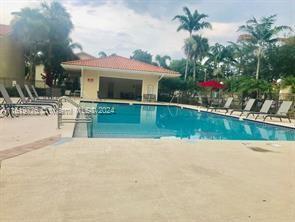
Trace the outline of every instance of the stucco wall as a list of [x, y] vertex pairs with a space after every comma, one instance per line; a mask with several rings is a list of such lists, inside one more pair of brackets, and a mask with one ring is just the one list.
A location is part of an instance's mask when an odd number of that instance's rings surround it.
[[143, 79], [142, 96], [142, 98], [144, 94], [152, 94], [156, 95], [156, 99], [158, 96], [158, 85], [159, 77], [151, 77]]
[[130, 73], [110, 72], [106, 72], [91, 70], [83, 70], [82, 73], [82, 80], [83, 78], [82, 84], [85, 84], [80, 88], [83, 89], [82, 96], [85, 99], [97, 99], [97, 92], [99, 89], [99, 77], [103, 77], [122, 78], [129, 79], [142, 80], [142, 98], [144, 94], [155, 94], [157, 98], [158, 92], [158, 82], [160, 77], [159, 76], [147, 75]]
[[98, 72], [96, 71], [83, 70], [82, 73], [82, 81], [83, 87], [80, 88], [83, 90], [83, 91], [81, 96], [86, 99], [97, 99], [97, 94], [99, 83], [99, 81]]
[[13, 41], [9, 35], [5, 36], [0, 36], [0, 82], [3, 82], [7, 87], [11, 86], [11, 82], [15, 80], [16, 81], [21, 84], [23, 84], [25, 77], [25, 69], [23, 53], [22, 48], [20, 45]]

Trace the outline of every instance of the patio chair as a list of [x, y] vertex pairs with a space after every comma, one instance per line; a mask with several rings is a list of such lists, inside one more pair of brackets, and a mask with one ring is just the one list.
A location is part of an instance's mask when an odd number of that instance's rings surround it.
[[230, 108], [231, 104], [233, 100], [233, 97], [229, 97], [225, 103], [223, 107], [208, 107], [207, 111], [208, 110], [211, 109], [211, 111], [215, 110], [213, 111], [220, 110], [226, 110], [226, 114]]
[[36, 98], [34, 97], [33, 96], [30, 89], [26, 83], [24, 86], [26, 90], [31, 102], [37, 102], [50, 104], [54, 104], [55, 107], [57, 107], [57, 100], [43, 99], [37, 99], [37, 96]]
[[38, 111], [43, 110], [45, 114], [46, 115], [50, 114], [49, 110], [43, 106], [34, 104], [25, 104], [13, 103], [13, 102], [10, 97], [6, 89], [3, 84], [0, 84], [0, 91], [2, 95], [4, 100], [2, 106], [5, 110], [7, 114], [7, 116], [10, 115], [11, 117], [15, 117], [16, 115], [13, 114], [13, 109], [17, 109], [21, 108], [26, 109], [38, 109]]
[[20, 97], [19, 101], [18, 102], [18, 103], [25, 104], [32, 104], [44, 106], [53, 108], [55, 110], [57, 109], [57, 105], [55, 104], [43, 102], [28, 100], [26, 98], [24, 95], [24, 94], [19, 84], [17, 84], [15, 85], [18, 93]]
[[246, 112], [250, 112], [255, 102], [255, 99], [249, 99], [247, 102], [247, 103], [244, 109], [235, 109], [231, 110], [230, 115], [231, 115], [235, 112], [241, 112], [240, 115], [241, 116]]
[[247, 118], [250, 116], [248, 115], [253, 115], [254, 118], [255, 114], [257, 114], [256, 118], [255, 116], [255, 120], [262, 114], [268, 114], [270, 108], [273, 102], [273, 100], [265, 100], [259, 112], [250, 112], [252, 111], [248, 112], [248, 113], [246, 117]]
[[282, 118], [287, 118], [291, 124], [291, 120], [288, 114], [289, 111], [291, 107], [293, 102], [291, 101], [283, 101], [278, 110], [275, 114], [269, 114], [265, 115], [263, 120], [265, 121], [268, 116], [271, 119], [273, 117], [279, 118], [281, 122], [282, 120]]

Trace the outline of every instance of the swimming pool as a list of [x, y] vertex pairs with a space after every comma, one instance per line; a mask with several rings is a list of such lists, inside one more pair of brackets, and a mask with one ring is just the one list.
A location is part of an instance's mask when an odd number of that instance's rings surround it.
[[295, 140], [295, 130], [283, 127], [279, 127], [247, 120], [240, 120], [236, 118], [213, 114], [185, 108], [181, 108], [176, 106], [127, 104], [111, 103], [83, 103], [84, 106], [89, 107], [94, 106], [99, 113], [93, 116], [93, 122], [86, 128], [78, 124], [74, 133], [75, 138], [85, 136], [99, 138], [174, 138], [188, 139], [231, 140]]

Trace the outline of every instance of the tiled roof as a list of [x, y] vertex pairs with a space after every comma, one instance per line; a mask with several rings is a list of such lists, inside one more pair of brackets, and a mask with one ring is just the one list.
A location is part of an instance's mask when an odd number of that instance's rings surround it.
[[8, 34], [11, 30], [10, 26], [8, 25], [6, 25], [0, 24], [0, 36], [3, 36]]
[[66, 65], [80, 66], [91, 67], [103, 68], [116, 69], [124, 70], [141, 71], [159, 73], [163, 73], [179, 75], [179, 73], [171, 70], [165, 69], [164, 68], [149, 64], [132, 59], [124, 58], [126, 57], [116, 56], [110, 56], [108, 57], [100, 58], [83, 60], [79, 60], [64, 62], [61, 64]]

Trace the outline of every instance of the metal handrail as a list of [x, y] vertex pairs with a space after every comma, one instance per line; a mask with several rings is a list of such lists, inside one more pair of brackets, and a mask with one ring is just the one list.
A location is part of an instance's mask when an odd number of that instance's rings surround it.
[[63, 96], [59, 98], [58, 101], [59, 102], [63, 103], [62, 102], [63, 100], [68, 102], [77, 108], [81, 109], [82, 107], [72, 99], [66, 96]]
[[[73, 100], [71, 98], [64, 96], [63, 96], [59, 98], [57, 102], [58, 106], [57, 117], [57, 126], [60, 130], [62, 123], [92, 123], [92, 118], [80, 118], [64, 119], [62, 117], [62, 106], [64, 101], [69, 102], [69, 103], [77, 108], [79, 113], [83, 111], [81, 106]], [[88, 113], [83, 113], [86, 114], [90, 114]]]

